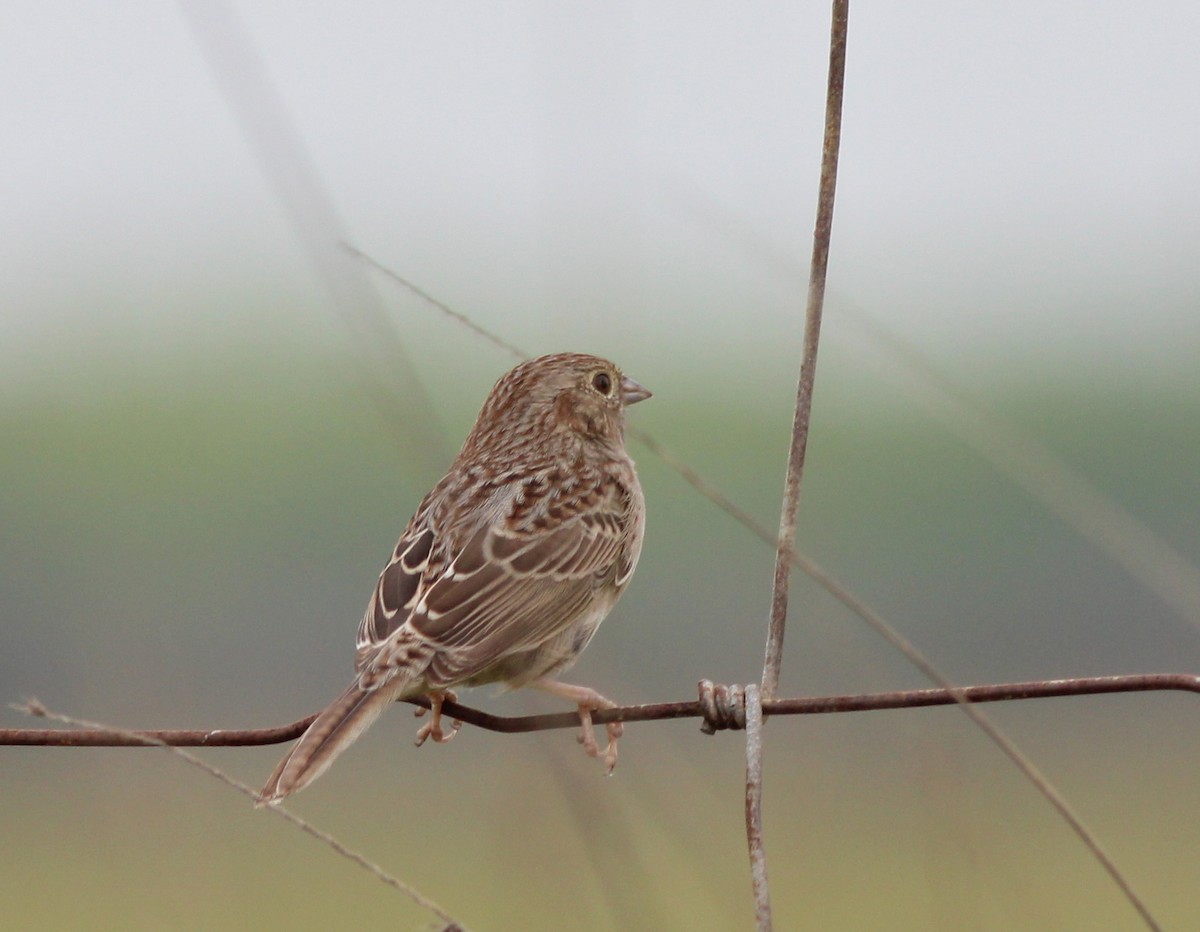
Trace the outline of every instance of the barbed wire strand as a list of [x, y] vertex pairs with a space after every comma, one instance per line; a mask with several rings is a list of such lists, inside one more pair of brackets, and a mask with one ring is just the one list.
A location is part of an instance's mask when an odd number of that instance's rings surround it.
[[[31, 716], [43, 718], [69, 725], [87, 732], [101, 732], [121, 737], [131, 745], [163, 748], [172, 754], [253, 800], [258, 800], [258, 791], [198, 757], [145, 731], [133, 731], [103, 723], [74, 717], [52, 711], [36, 698], [31, 698], [22, 703], [13, 703], [10, 707]], [[418, 906], [432, 913], [446, 923], [440, 932], [468, 932], [467, 928], [431, 899], [330, 835], [279, 805], [265, 807], [312, 837], [326, 844], [337, 853], [365, 869], [381, 881], [409, 898]]]

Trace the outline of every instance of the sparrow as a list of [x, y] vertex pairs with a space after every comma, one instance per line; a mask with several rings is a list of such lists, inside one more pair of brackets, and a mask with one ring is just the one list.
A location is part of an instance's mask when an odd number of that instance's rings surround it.
[[[534, 358], [515, 367], [496, 382], [449, 470], [420, 503], [381, 574], [358, 629], [354, 681], [320, 713], [274, 771], [259, 795], [258, 805], [275, 804], [314, 781], [394, 701], [427, 696], [432, 714], [417, 734], [417, 743], [450, 741], [462, 723], [442, 727], [441, 703], [455, 700], [453, 689], [495, 683], [507, 690], [530, 686], [576, 703], [581, 723], [580, 741], [590, 756], [602, 756], [592, 729], [591, 711], [616, 705], [594, 690], [555, 678], [572, 666], [631, 580], [642, 546], [646, 503], [624, 441], [625, 409], [652, 394], [604, 358], [565, 352]], [[609, 723], [603, 759], [610, 774], [616, 763], [621, 723]]]

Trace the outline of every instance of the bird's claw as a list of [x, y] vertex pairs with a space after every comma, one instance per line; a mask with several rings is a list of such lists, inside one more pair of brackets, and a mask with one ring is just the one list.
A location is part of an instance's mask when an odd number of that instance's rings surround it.
[[595, 737], [592, 715], [593, 711], [618, 708], [616, 703], [590, 688], [561, 682], [546, 677], [529, 684], [537, 688], [575, 703], [581, 726], [577, 740], [588, 755], [596, 759], [602, 759], [606, 767], [606, 773], [611, 775], [617, 763], [617, 743], [623, 732], [623, 723], [618, 721], [605, 723], [607, 745], [602, 755]]
[[597, 740], [591, 714], [594, 708], [612, 708], [616, 705], [610, 702], [606, 705], [586, 705], [581, 703], [578, 708], [581, 727], [577, 740], [590, 757], [603, 760], [607, 775], [613, 774], [618, 758], [618, 740], [623, 734], [623, 722], [611, 722], [605, 724], [607, 744], [602, 756]]
[[[452, 719], [449, 731], [443, 729], [441, 709], [444, 701], [457, 702], [457, 696], [451, 691], [429, 693], [431, 717], [429, 721], [423, 724], [418, 730], [414, 744], [419, 747], [423, 745], [427, 739], [431, 738], [437, 743], [446, 743], [453, 739], [463, 724], [462, 720]], [[419, 707], [414, 714], [419, 717], [425, 714], [425, 709]]]

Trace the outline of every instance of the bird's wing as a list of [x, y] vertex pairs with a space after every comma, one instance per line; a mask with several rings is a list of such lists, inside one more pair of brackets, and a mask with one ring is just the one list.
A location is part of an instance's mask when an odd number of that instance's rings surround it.
[[447, 562], [444, 534], [439, 534], [431, 517], [431, 494], [422, 503], [401, 536], [388, 563], [380, 575], [374, 593], [358, 629], [357, 644], [360, 657], [380, 647], [405, 624], [428, 580], [437, 578]]
[[359, 631], [359, 668], [380, 674], [399, 659], [395, 649], [410, 643], [414, 634], [437, 652], [438, 679], [459, 681], [475, 676], [507, 655], [534, 648], [563, 631], [585, 611], [598, 586], [622, 584], [632, 568], [629, 547], [630, 494], [616, 482], [608, 481], [589, 487], [578, 502], [556, 500], [554, 509], [531, 509], [527, 495], [521, 498], [519, 511], [529, 519], [514, 523], [515, 505], [507, 520], [479, 527], [452, 553], [430, 520], [413, 521], [380, 579]]

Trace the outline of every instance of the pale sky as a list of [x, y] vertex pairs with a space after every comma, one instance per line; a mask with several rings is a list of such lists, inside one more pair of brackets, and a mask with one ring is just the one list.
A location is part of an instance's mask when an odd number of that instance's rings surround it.
[[[804, 283], [781, 266], [805, 267], [811, 240], [828, 40], [828, 3], [542, 3], [232, 3], [283, 99], [353, 243], [534, 352], [559, 345], [727, 345], [752, 354], [795, 351]], [[1200, 344], [1200, 15], [1194, 3], [858, 3], [852, 6], [842, 166], [830, 275], [832, 329], [840, 299], [887, 321], [936, 353], [979, 355], [1049, 344], [1069, 354], [1125, 356], [1124, 346], [1177, 363]], [[0, 289], [0, 355], [12, 372], [41, 370], [92, 350], [149, 353], [174, 341], [238, 342], [242, 330], [328, 327], [324, 293], [178, 5], [114, 0], [0, 6], [0, 219], [4, 274]], [[398, 320], [423, 311], [382, 288]]]

